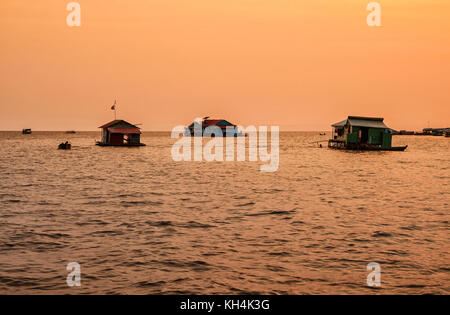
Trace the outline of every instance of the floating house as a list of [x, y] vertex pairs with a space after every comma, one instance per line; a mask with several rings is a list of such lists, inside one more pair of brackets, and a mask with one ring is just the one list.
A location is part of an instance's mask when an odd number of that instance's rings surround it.
[[30, 129], [23, 129], [22, 132], [22, 134], [31, 134], [32, 132], [32, 130]]
[[140, 137], [141, 133], [140, 128], [134, 125], [123, 120], [114, 120], [110, 122], [99, 127], [102, 129], [102, 140], [97, 142], [96, 145], [103, 146], [143, 146], [146, 145], [140, 142]]
[[332, 138], [328, 142], [328, 147], [334, 149], [359, 150], [395, 151], [403, 151], [408, 147], [392, 147], [392, 136], [391, 129], [384, 124], [384, 118], [378, 118], [354, 116], [348, 116], [348, 118], [332, 125], [333, 129], [332, 134]]
[[[195, 121], [187, 127], [187, 135], [194, 136], [198, 135], [194, 132], [197, 130], [201, 130], [201, 136], [203, 136], [206, 128], [211, 127], [219, 127], [224, 137], [230, 136], [234, 137], [241, 136], [245, 136], [245, 134], [239, 132], [237, 126], [224, 119], [209, 119], [209, 117], [206, 117], [200, 122]], [[216, 136], [214, 133], [212, 136]], [[228, 129], [228, 134], [227, 132]]]
[[440, 136], [445, 135], [449, 130], [450, 132], [450, 128], [424, 128], [423, 130], [423, 134], [428, 135], [436, 136]]

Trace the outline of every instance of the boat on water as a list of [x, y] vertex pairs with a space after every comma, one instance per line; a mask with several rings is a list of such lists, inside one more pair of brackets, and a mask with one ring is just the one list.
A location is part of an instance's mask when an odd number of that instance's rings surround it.
[[374, 151], [403, 151], [409, 146], [404, 146], [392, 147], [392, 134], [391, 129], [384, 124], [384, 118], [365, 117], [357, 116], [348, 116], [348, 118], [332, 125], [333, 129], [332, 134], [333, 138], [328, 141], [328, 147], [332, 149], [349, 150]]
[[71, 145], [70, 143], [66, 141], [64, 144], [64, 142], [59, 144], [58, 146], [58, 150], [69, 150], [71, 149]]
[[32, 132], [32, 130], [28, 128], [22, 130], [22, 134], [31, 134]]
[[140, 128], [134, 125], [123, 120], [114, 120], [110, 122], [99, 127], [102, 129], [102, 140], [96, 142], [96, 146], [111, 146], [134, 147], [145, 146], [145, 144], [140, 142], [140, 137], [141, 133]]
[[69, 134], [74, 134], [77, 132], [73, 130], [69, 130], [64, 133]]

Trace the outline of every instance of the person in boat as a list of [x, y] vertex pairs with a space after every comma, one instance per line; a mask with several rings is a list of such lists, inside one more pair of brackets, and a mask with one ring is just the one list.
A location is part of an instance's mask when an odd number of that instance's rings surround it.
[[63, 149], [63, 150], [67, 149], [71, 149], [71, 145], [67, 140], [65, 143], [63, 142], [59, 144], [58, 149]]

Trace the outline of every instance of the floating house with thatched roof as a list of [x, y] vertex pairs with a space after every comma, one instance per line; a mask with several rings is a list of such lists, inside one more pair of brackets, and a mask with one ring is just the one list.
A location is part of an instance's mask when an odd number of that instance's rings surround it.
[[392, 133], [390, 128], [384, 124], [384, 119], [382, 118], [365, 117], [357, 116], [348, 116], [348, 118], [342, 121], [333, 124], [332, 138], [328, 142], [328, 147], [334, 149], [361, 150], [394, 151], [403, 151], [408, 147], [392, 147]]
[[99, 127], [102, 129], [102, 139], [96, 143], [96, 145], [103, 146], [144, 146], [146, 145], [140, 142], [140, 137], [141, 133], [140, 128], [134, 125], [123, 120], [114, 120], [110, 122]]

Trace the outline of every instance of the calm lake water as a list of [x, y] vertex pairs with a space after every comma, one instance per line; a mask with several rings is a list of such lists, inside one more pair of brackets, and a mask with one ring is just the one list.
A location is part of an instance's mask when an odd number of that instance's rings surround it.
[[[94, 140], [101, 138], [98, 132], [85, 132], [72, 135], [54, 132], [36, 132], [31, 135], [22, 135], [17, 132], [0, 132], [0, 293], [56, 293], [217, 294], [259, 293], [264, 294], [362, 294], [423, 293], [450, 294], [449, 222], [450, 218], [450, 137], [394, 136], [394, 145], [409, 145], [406, 152], [345, 152], [319, 148], [310, 142], [328, 139], [317, 132], [280, 133], [280, 166], [276, 173], [260, 173], [260, 162], [173, 162], [170, 153], [173, 141], [168, 133], [144, 133], [142, 141], [148, 146], [139, 148], [103, 148], [94, 146]], [[381, 264], [381, 289], [373, 289], [366, 286], [367, 266], [371, 261]], [[78, 262], [81, 267], [81, 287], [68, 287], [66, 282], [68, 262]], [[57, 144], [67, 139], [74, 145], [71, 151], [56, 151]]]

